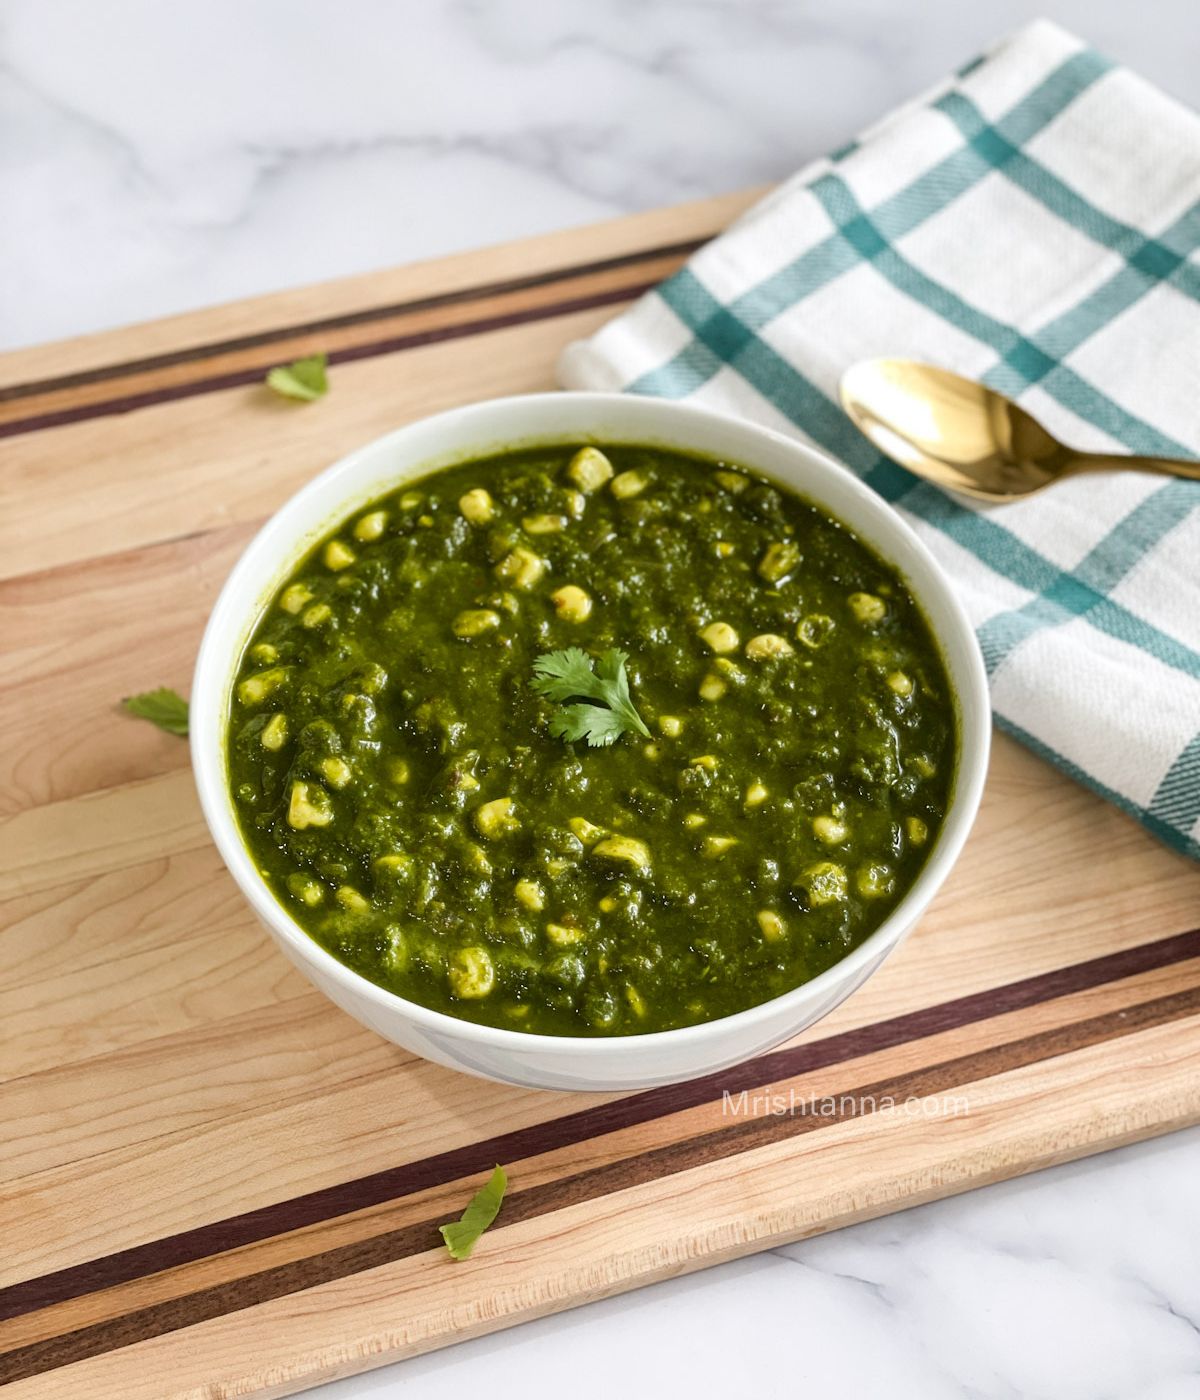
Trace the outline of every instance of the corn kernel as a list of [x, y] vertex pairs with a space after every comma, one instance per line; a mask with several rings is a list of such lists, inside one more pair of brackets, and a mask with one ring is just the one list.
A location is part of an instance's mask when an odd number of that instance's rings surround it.
[[612, 479], [609, 489], [618, 500], [630, 499], [638, 495], [648, 486], [648, 478], [642, 473], [636, 470], [629, 470], [621, 473]]
[[337, 539], [328, 542], [322, 554], [324, 564], [332, 571], [339, 571], [348, 567], [356, 561], [356, 555], [349, 545]]
[[758, 565], [757, 572], [764, 581], [774, 584], [783, 581], [801, 560], [801, 551], [793, 541], [779, 541], [769, 545]]
[[739, 644], [739, 636], [735, 629], [729, 624], [723, 621], [715, 621], [701, 630], [700, 637], [715, 654], [725, 654], [736, 650]]
[[498, 627], [501, 620], [497, 612], [487, 609], [464, 610], [456, 615], [451, 625], [454, 635], [462, 639], [468, 639], [480, 636]]
[[817, 649], [827, 641], [835, 626], [833, 620], [825, 614], [809, 614], [798, 623], [796, 629], [796, 637], [803, 644], [811, 649]]
[[495, 984], [495, 969], [488, 951], [482, 947], [466, 947], [459, 950], [452, 956], [448, 973], [448, 980], [452, 994], [459, 999], [482, 999], [490, 994]]
[[365, 913], [369, 911], [370, 907], [369, 901], [358, 891], [350, 886], [344, 885], [339, 887], [335, 893], [335, 901], [349, 912], [358, 913]]
[[592, 849], [592, 854], [610, 860], [630, 865], [643, 872], [650, 868], [651, 860], [650, 850], [646, 843], [632, 837], [613, 835], [598, 842]]
[[822, 861], [811, 865], [801, 872], [794, 884], [806, 893], [811, 908], [845, 901], [847, 897], [847, 877], [844, 868], [832, 862]]
[[278, 667], [250, 676], [241, 681], [238, 686], [238, 697], [242, 704], [251, 705], [260, 703], [282, 685], [288, 678], [287, 668]]
[[746, 644], [745, 653], [747, 659], [758, 661], [774, 659], [793, 654], [793, 648], [785, 638], [776, 634], [760, 634], [750, 639]]
[[844, 842], [849, 834], [849, 830], [845, 823], [836, 817], [825, 815], [819, 815], [813, 819], [812, 826], [813, 832], [817, 839], [823, 843], [831, 846]]
[[301, 830], [311, 827], [325, 827], [333, 821], [332, 804], [328, 794], [318, 786], [302, 781], [295, 781], [292, 786], [287, 817], [287, 821], [294, 829]]
[[584, 622], [592, 612], [593, 603], [589, 594], [577, 586], [568, 584], [554, 591], [550, 596], [559, 617], [566, 621], [575, 622]]
[[369, 542], [379, 539], [385, 532], [388, 520], [387, 512], [382, 510], [375, 510], [360, 518], [356, 523], [353, 530], [354, 537], [361, 542]]
[[848, 603], [854, 617], [862, 624], [878, 624], [886, 615], [886, 605], [880, 597], [864, 592], [856, 592], [849, 595]]
[[641, 1019], [645, 1017], [648, 1009], [644, 999], [632, 984], [627, 984], [624, 989], [626, 1000], [636, 1016]]
[[495, 566], [496, 576], [522, 590], [530, 590], [540, 581], [546, 570], [545, 561], [531, 551], [518, 545]]
[[575, 926], [550, 922], [545, 925], [546, 936], [553, 945], [561, 947], [571, 946], [582, 941], [586, 935], [583, 928]]
[[707, 702], [716, 702], [723, 697], [727, 689], [727, 682], [717, 674], [709, 673], [701, 681], [698, 692], [701, 699]]
[[894, 877], [890, 867], [884, 864], [873, 863], [860, 868], [856, 876], [856, 888], [861, 896], [868, 899], [885, 897], [891, 893], [894, 887]]
[[307, 630], [314, 630], [330, 620], [332, 616], [332, 609], [327, 603], [315, 603], [304, 611], [301, 617], [301, 625]]
[[786, 926], [780, 915], [773, 910], [759, 910], [756, 917], [758, 924], [764, 938], [768, 941], [778, 941], [786, 932]]
[[261, 740], [262, 746], [270, 751], [279, 751], [287, 741], [288, 733], [288, 723], [286, 715], [276, 712], [267, 722], [261, 732]]
[[352, 780], [353, 772], [348, 762], [343, 758], [336, 756], [323, 758], [317, 766], [322, 775], [331, 786], [339, 790], [346, 787]]
[[495, 513], [493, 500], [488, 492], [481, 488], [475, 488], [463, 494], [458, 503], [460, 513], [471, 525], [480, 526], [489, 522]]
[[585, 818], [577, 816], [568, 819], [568, 826], [576, 837], [586, 846], [590, 846], [601, 839], [606, 833], [604, 829], [593, 824]]
[[308, 907], [315, 907], [323, 902], [324, 896], [324, 891], [320, 883], [312, 877], [298, 872], [288, 876], [286, 883], [289, 892], [302, 903]]
[[484, 838], [493, 839], [509, 833], [519, 828], [520, 822], [516, 815], [516, 805], [512, 798], [504, 797], [485, 802], [473, 812], [473, 820], [477, 830]]
[[537, 514], [524, 517], [522, 523], [522, 527], [528, 534], [535, 535], [550, 534], [560, 532], [566, 528], [568, 521], [566, 516], [553, 514]]
[[514, 887], [514, 895], [518, 903], [531, 912], [539, 912], [544, 908], [545, 898], [543, 889], [536, 881], [528, 879], [522, 879], [517, 881]]
[[315, 596], [312, 592], [304, 583], [296, 582], [285, 588], [279, 598], [279, 606], [286, 612], [293, 615], [299, 614]]
[[573, 456], [567, 468], [568, 479], [585, 494], [590, 494], [598, 490], [614, 476], [613, 467], [605, 454], [593, 447], [584, 447]]

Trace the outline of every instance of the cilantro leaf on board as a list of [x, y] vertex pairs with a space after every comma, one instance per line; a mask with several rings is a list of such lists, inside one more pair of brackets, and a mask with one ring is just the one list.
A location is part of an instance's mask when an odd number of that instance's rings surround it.
[[321, 398], [328, 390], [327, 367], [327, 356], [324, 352], [299, 359], [286, 366], [277, 366], [268, 371], [265, 383], [274, 391], [284, 397], [304, 401], [311, 401]]
[[136, 716], [150, 721], [166, 732], [182, 737], [187, 737], [189, 730], [189, 703], [171, 689], [159, 688], [153, 691], [125, 698], [122, 703], [127, 711]]
[[504, 1169], [497, 1165], [488, 1181], [472, 1198], [458, 1221], [449, 1222], [439, 1227], [447, 1249], [455, 1261], [468, 1259], [479, 1238], [494, 1221], [500, 1209], [507, 1186], [507, 1177]]

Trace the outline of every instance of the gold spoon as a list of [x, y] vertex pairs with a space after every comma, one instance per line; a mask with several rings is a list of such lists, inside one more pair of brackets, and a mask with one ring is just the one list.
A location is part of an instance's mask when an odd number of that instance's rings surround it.
[[855, 424], [881, 451], [912, 472], [945, 488], [991, 502], [1018, 500], [1064, 477], [1084, 472], [1109, 469], [1163, 473], [1200, 481], [1200, 461], [1079, 451], [1062, 444], [1024, 410], [1003, 395], [979, 383], [937, 367], [903, 359], [877, 359], [857, 363], [845, 372], [840, 383], [841, 403]]

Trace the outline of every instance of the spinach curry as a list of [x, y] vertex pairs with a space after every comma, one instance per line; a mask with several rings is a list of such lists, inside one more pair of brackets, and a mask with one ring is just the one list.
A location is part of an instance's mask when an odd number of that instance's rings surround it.
[[[294, 919], [346, 966], [408, 999], [461, 1018], [539, 1034], [612, 1035], [665, 1030], [738, 1012], [793, 988], [836, 962], [877, 927], [918, 874], [948, 805], [956, 751], [955, 712], [946, 672], [924, 619], [898, 575], [829, 516], [744, 469], [643, 446], [564, 447], [506, 454], [437, 472], [363, 508], [305, 558], [265, 613], [244, 653], [231, 699], [227, 765], [243, 835], [262, 876]], [[544, 680], [567, 652], [577, 675], [606, 674], [628, 688], [629, 710], [605, 717], [598, 747], [572, 735], [570, 714], [590, 704], [586, 689], [565, 707]]]

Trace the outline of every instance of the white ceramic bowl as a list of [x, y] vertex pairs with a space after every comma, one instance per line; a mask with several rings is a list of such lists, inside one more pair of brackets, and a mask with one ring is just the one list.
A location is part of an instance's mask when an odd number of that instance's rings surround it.
[[[262, 922], [290, 960], [342, 1009], [386, 1038], [428, 1059], [475, 1075], [531, 1087], [590, 1090], [637, 1089], [704, 1075], [767, 1050], [815, 1022], [861, 984], [914, 926], [957, 858], [976, 813], [987, 765], [991, 724], [985, 674], [974, 635], [948, 581], [923, 545], [897, 514], [845, 469], [795, 441], [747, 423], [687, 405], [637, 396], [555, 393], [482, 402], [411, 424], [354, 452], [322, 473], [282, 507], [249, 545], [220, 594], [202, 641], [191, 694], [191, 744], [195, 776], [205, 817], [225, 863]], [[878, 930], [840, 962], [802, 986], [756, 1007], [708, 1023], [640, 1036], [577, 1038], [533, 1035], [461, 1021], [408, 1001], [360, 977], [325, 951], [294, 922], [262, 880], [241, 839], [227, 783], [223, 739], [230, 693], [240, 654], [264, 607], [305, 551], [357, 507], [428, 472], [511, 446], [582, 441], [654, 444], [729, 460], [762, 472], [829, 511], [901, 571], [936, 634], [958, 698], [960, 745], [957, 779], [948, 813], [920, 877]]]

